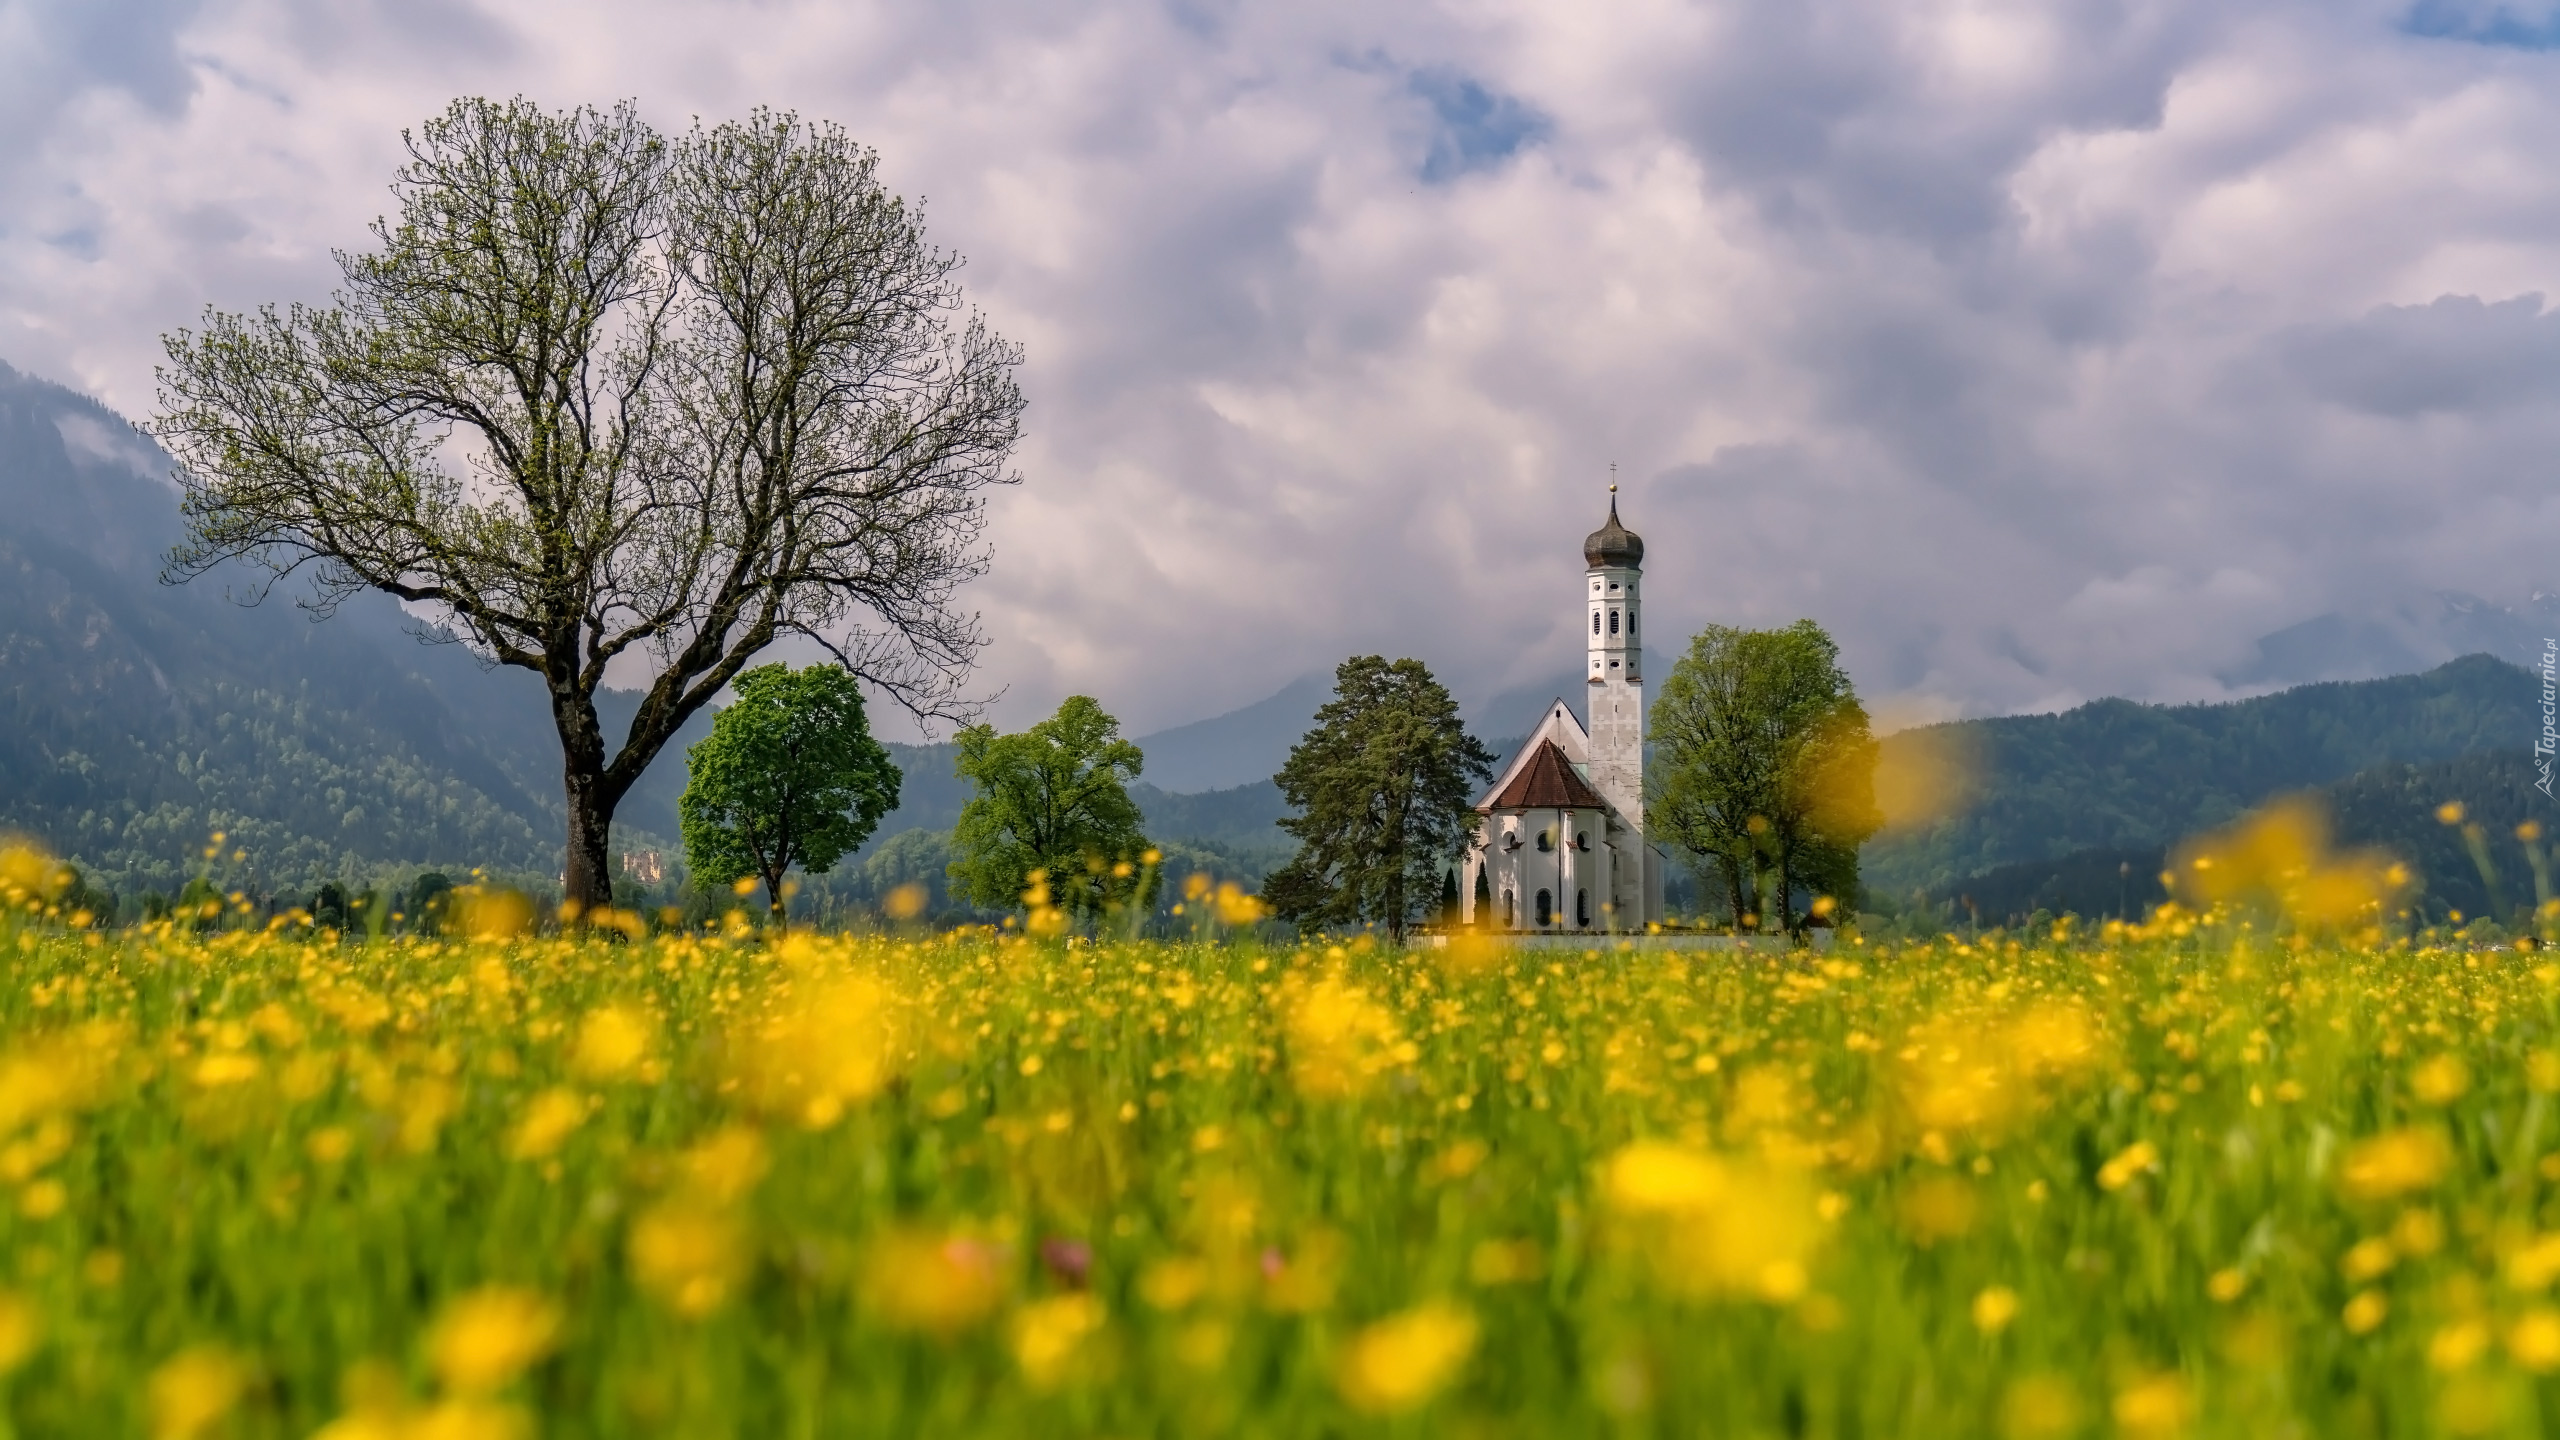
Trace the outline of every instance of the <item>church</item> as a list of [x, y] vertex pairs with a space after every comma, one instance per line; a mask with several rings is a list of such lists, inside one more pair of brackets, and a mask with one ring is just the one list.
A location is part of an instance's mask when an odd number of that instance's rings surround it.
[[1494, 930], [1531, 933], [1640, 932], [1663, 919], [1664, 858], [1646, 839], [1644, 824], [1644, 697], [1639, 625], [1642, 540], [1619, 521], [1613, 484], [1608, 521], [1584, 541], [1588, 730], [1561, 696], [1549, 704], [1529, 736], [1475, 806], [1480, 822], [1458, 873], [1462, 922]]

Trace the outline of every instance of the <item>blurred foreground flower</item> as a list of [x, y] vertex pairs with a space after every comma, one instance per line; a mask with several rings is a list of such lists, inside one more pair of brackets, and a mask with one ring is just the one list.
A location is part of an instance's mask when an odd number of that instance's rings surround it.
[[509, 939], [523, 934], [530, 928], [534, 915], [534, 908], [530, 899], [518, 890], [471, 884], [454, 890], [446, 912], [460, 932], [473, 940], [488, 941]]
[[2360, 1199], [2383, 1199], [2433, 1187], [2452, 1164], [2451, 1146], [2440, 1132], [2430, 1129], [2402, 1129], [2367, 1138], [2351, 1146], [2341, 1170], [2341, 1184], [2350, 1196]]
[[1449, 1386], [1476, 1346], [1480, 1328], [1471, 1313], [1444, 1302], [1430, 1302], [1372, 1324], [1355, 1336], [1341, 1357], [1336, 1377], [1344, 1398], [1355, 1408], [1371, 1414], [1399, 1414], [1418, 1408]]
[[833, 1125], [849, 1106], [871, 1099], [898, 1072], [901, 1025], [895, 995], [882, 981], [866, 976], [825, 976], [811, 961], [808, 975], [776, 999], [774, 1010], [739, 1027], [730, 1050], [747, 1100], [761, 1109], [817, 1130]]
[[1394, 1018], [1363, 989], [1338, 976], [1328, 976], [1309, 985], [1298, 981], [1284, 998], [1291, 1076], [1301, 1092], [1316, 1098], [1351, 1098], [1365, 1093], [1385, 1071], [1412, 1058], [1413, 1048], [1401, 1040]]
[[232, 1410], [246, 1390], [250, 1371], [243, 1361], [221, 1346], [201, 1345], [180, 1352], [153, 1372], [148, 1381], [147, 1394], [154, 1440], [191, 1440], [206, 1433]]
[[725, 1214], [688, 1202], [673, 1202], [644, 1213], [632, 1226], [627, 1247], [632, 1273], [641, 1286], [682, 1317], [699, 1319], [722, 1307], [747, 1270], [746, 1239], [738, 1223]]
[[1037, 1389], [1053, 1389], [1068, 1378], [1080, 1353], [1102, 1326], [1106, 1315], [1100, 1301], [1087, 1292], [1081, 1291], [1032, 1302], [1016, 1314], [1010, 1327], [1011, 1346], [1027, 1380]]
[[2224, 828], [2186, 841], [2172, 854], [2168, 877], [2175, 899], [2198, 911], [2220, 904], [2271, 904], [2301, 927], [2334, 929], [2376, 925], [2411, 882], [2407, 869], [2379, 850], [2331, 851], [2328, 818], [2320, 803], [2308, 795], [2282, 798]]
[[1811, 1185], [1796, 1170], [1767, 1162], [1712, 1154], [1660, 1141], [1638, 1141], [1619, 1150], [1603, 1165], [1602, 1191], [1612, 1208], [1628, 1221], [1658, 1280], [1675, 1291], [1698, 1296], [1744, 1294], [1775, 1302], [1792, 1301], [1808, 1284], [1808, 1266], [1823, 1233]]
[[900, 1229], [882, 1236], [872, 1244], [863, 1273], [863, 1295], [869, 1310], [891, 1325], [947, 1338], [987, 1318], [1002, 1300], [1006, 1289], [999, 1265], [1001, 1254], [993, 1245], [979, 1239]]
[[432, 1365], [445, 1387], [459, 1395], [486, 1395], [511, 1383], [521, 1372], [548, 1354], [557, 1343], [564, 1319], [557, 1304], [537, 1292], [516, 1287], [492, 1286], [470, 1291], [448, 1303], [430, 1335], [428, 1346]]

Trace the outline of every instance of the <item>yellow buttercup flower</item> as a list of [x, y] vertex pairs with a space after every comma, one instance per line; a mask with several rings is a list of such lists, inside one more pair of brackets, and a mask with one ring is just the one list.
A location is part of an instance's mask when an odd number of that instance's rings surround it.
[[1456, 1377], [1477, 1344], [1480, 1328], [1471, 1313], [1442, 1302], [1431, 1302], [1377, 1322], [1359, 1332], [1347, 1348], [1338, 1368], [1338, 1382], [1345, 1399], [1355, 1408], [1372, 1414], [1395, 1415], [1419, 1408], [1445, 1389]]
[[466, 1395], [483, 1395], [503, 1387], [556, 1347], [563, 1323], [561, 1308], [540, 1293], [516, 1287], [489, 1286], [460, 1295], [447, 1304], [429, 1337], [429, 1356], [439, 1378], [452, 1391]]

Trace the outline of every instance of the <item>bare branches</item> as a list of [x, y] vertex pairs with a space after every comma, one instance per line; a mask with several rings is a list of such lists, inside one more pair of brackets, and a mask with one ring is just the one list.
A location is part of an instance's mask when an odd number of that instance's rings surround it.
[[[583, 783], [609, 810], [679, 725], [776, 638], [804, 634], [910, 711], [951, 716], [983, 635], [955, 603], [958, 587], [983, 573], [984, 491], [1017, 479], [1006, 467], [1020, 424], [1019, 350], [963, 309], [956, 257], [926, 244], [918, 214], [877, 182], [877, 157], [834, 128], [767, 112], [667, 142], [624, 107], [551, 114], [527, 103], [465, 100], [414, 134], [374, 251], [340, 257], [345, 286], [332, 309], [207, 315], [202, 331], [170, 335], [156, 433], [178, 459], [191, 536], [169, 565], [179, 579], [236, 558], [282, 575], [309, 568], [320, 607], [365, 587], [443, 606], [489, 656], [543, 674], [561, 728], [574, 801]], [[607, 763], [591, 700], [612, 662], [639, 650], [659, 667], [623, 745]]]

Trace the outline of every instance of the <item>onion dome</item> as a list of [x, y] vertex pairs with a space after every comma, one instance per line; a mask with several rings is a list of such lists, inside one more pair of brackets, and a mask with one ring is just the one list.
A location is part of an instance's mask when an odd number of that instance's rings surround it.
[[1641, 538], [1623, 526], [1617, 514], [1615, 498], [1616, 486], [1611, 487], [1610, 512], [1605, 526], [1587, 536], [1583, 551], [1589, 568], [1596, 569], [1607, 567], [1637, 569], [1641, 566], [1644, 550]]

